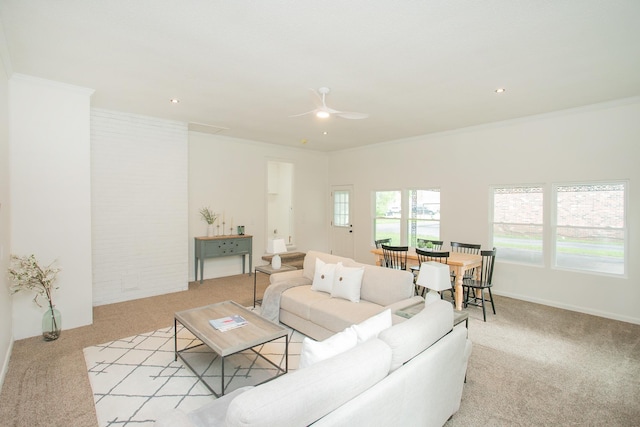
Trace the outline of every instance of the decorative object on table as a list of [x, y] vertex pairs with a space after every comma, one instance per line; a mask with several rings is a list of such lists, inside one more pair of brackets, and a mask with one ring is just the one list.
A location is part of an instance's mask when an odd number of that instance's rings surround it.
[[201, 215], [203, 220], [208, 223], [207, 232], [207, 237], [214, 237], [214, 224], [217, 219], [218, 215], [212, 211], [209, 207], [200, 209], [199, 211]]
[[42, 325], [43, 338], [47, 341], [55, 340], [60, 336], [61, 330], [61, 314], [55, 307], [52, 300], [52, 293], [56, 288], [55, 283], [58, 273], [61, 269], [53, 266], [54, 262], [45, 267], [41, 267], [33, 254], [29, 256], [20, 257], [15, 255], [11, 255], [11, 266], [8, 270], [10, 280], [13, 284], [10, 287], [10, 292], [14, 294], [21, 291], [27, 290], [35, 292], [34, 302], [40, 307], [43, 306], [38, 302], [39, 297], [46, 297], [48, 304], [48, 310], [43, 314]]
[[280, 253], [286, 253], [287, 251], [286, 247], [285, 240], [281, 238], [276, 238], [271, 241], [270, 253], [273, 253], [274, 255], [272, 259], [272, 268], [277, 270], [281, 268], [281, 260]]
[[[429, 297], [434, 298], [434, 293], [452, 289], [449, 267], [449, 265], [433, 261], [428, 261], [421, 264], [416, 284], [430, 290], [428, 295], [425, 298]], [[440, 299], [440, 295], [438, 295], [438, 299]]]
[[209, 321], [212, 326], [219, 331], [223, 332], [240, 327], [244, 326], [248, 324], [247, 320], [241, 316], [236, 314], [236, 315], [227, 316], [217, 319], [213, 319]]
[[240, 235], [244, 235], [245, 233], [245, 226], [241, 225], [239, 226], [237, 226], [237, 234]]

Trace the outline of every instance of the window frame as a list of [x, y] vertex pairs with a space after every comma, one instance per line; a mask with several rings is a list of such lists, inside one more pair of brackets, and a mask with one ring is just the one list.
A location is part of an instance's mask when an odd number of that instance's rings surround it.
[[[417, 240], [418, 238], [417, 227], [416, 223], [416, 234], [414, 237], [411, 232], [411, 222], [414, 221], [418, 222], [423, 221], [428, 223], [431, 222], [438, 224], [436, 237], [428, 240], [440, 240], [440, 228], [441, 219], [440, 215], [441, 211], [441, 188], [430, 187], [432, 188], [411, 188], [405, 190], [405, 194], [407, 210], [405, 221], [404, 220], [406, 231], [405, 240], [409, 246], [417, 247]], [[425, 218], [413, 217], [413, 213], [411, 209], [411, 204], [412, 192], [421, 192], [419, 191], [430, 192], [438, 192], [438, 211], [431, 214], [431, 218]], [[433, 218], [434, 214], [437, 214], [437, 218]], [[426, 236], [426, 238], [433, 237], [431, 236]]]

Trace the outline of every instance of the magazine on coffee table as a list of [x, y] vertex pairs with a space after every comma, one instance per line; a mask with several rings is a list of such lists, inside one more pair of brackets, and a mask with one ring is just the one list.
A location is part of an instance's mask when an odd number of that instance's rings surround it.
[[249, 323], [242, 316], [238, 315], [231, 315], [233, 316], [228, 316], [217, 319], [213, 319], [209, 321], [212, 326], [219, 331], [223, 332], [240, 327], [247, 325]]

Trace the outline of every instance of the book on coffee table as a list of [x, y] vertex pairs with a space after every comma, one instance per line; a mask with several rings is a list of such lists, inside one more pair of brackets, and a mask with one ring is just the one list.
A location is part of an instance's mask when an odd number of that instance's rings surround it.
[[219, 331], [223, 332], [240, 327], [247, 325], [248, 323], [246, 319], [239, 315], [233, 315], [215, 319], [209, 321], [212, 326]]

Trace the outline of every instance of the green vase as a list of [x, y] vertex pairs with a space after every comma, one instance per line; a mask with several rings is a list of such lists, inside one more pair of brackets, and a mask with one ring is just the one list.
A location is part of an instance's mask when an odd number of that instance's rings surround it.
[[44, 340], [49, 341], [55, 340], [59, 338], [61, 331], [61, 313], [55, 308], [51, 307], [43, 314], [42, 325], [42, 331]]

